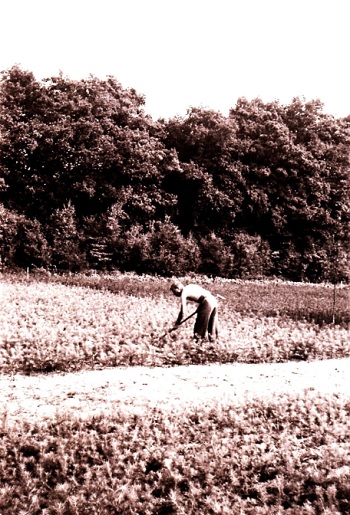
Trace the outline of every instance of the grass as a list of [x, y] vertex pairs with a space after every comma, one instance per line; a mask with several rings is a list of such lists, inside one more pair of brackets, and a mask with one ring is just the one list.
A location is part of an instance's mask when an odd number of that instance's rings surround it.
[[[197, 282], [208, 288], [214, 293], [225, 296], [227, 305], [231, 311], [243, 314], [254, 314], [262, 316], [274, 316], [282, 314], [294, 320], [308, 321], [323, 324], [333, 323], [350, 326], [350, 287], [342, 285], [300, 283], [285, 282], [276, 280], [254, 281], [229, 280], [220, 278], [212, 279], [201, 276], [184, 278], [184, 282]], [[139, 276], [132, 274], [89, 274], [57, 275], [40, 277], [41, 280], [73, 286], [81, 286], [114, 293], [150, 298], [169, 295], [170, 280], [159, 277], [147, 276]], [[32, 281], [37, 282], [37, 275], [22, 278], [25, 282]]]
[[314, 392], [306, 391], [301, 395], [278, 395], [272, 403], [252, 400], [240, 403], [204, 405], [171, 410], [146, 407], [141, 411], [133, 413], [117, 412], [101, 417], [67, 419], [63, 416], [44, 422], [25, 423], [13, 429], [3, 429], [0, 444], [0, 510], [3, 515], [16, 513], [61, 515], [86, 514], [221, 514], [341, 514], [350, 512], [350, 446], [348, 437], [350, 429], [350, 398], [337, 395], [324, 397]]
[[[179, 308], [178, 301], [169, 291], [169, 281], [155, 278], [139, 278], [135, 276], [117, 276], [112, 278], [78, 277], [73, 276], [46, 281], [15, 281], [6, 279], [2, 283], [2, 323], [0, 329], [0, 373], [31, 373], [100, 368], [108, 366], [167, 366], [193, 364], [242, 362], [246, 363], [277, 362], [349, 357], [350, 351], [346, 305], [348, 292], [345, 288], [338, 292], [337, 324], [327, 323], [333, 291], [326, 286], [291, 285], [264, 283], [233, 283], [228, 281], [212, 282], [206, 286], [227, 298], [220, 302], [219, 312], [221, 329], [220, 340], [213, 344], [206, 341], [195, 344], [192, 339], [193, 318], [177, 330], [161, 338], [173, 325]], [[302, 310], [309, 314], [302, 317]]]

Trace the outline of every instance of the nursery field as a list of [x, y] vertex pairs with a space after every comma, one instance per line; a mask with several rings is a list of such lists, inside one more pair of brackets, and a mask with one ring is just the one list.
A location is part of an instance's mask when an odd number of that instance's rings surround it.
[[[219, 304], [220, 340], [214, 344], [208, 342], [195, 344], [191, 339], [193, 321], [188, 322], [175, 331], [161, 338], [173, 326], [179, 309], [178, 300], [169, 291], [170, 281], [154, 278], [117, 275], [111, 278], [99, 277], [59, 277], [48, 281], [3, 279], [1, 283], [2, 295], [0, 338], [0, 373], [27, 373], [91, 369], [109, 366], [160, 366], [232, 362], [253, 363], [350, 357], [349, 333], [350, 321], [348, 288], [337, 288], [335, 302], [333, 287], [277, 283], [244, 283], [229, 281], [208, 281], [203, 285], [225, 297]], [[189, 306], [189, 314], [196, 308]]]
[[251, 399], [244, 402], [209, 402], [186, 407], [174, 406], [172, 410], [146, 406], [135, 411], [125, 410], [120, 406], [111, 413], [87, 418], [59, 415], [43, 420], [35, 418], [30, 422], [23, 422], [11, 429], [2, 428], [0, 444], [0, 511], [3, 515], [24, 514], [207, 514], [346, 514], [350, 512], [350, 400], [348, 395], [335, 394], [326, 396], [310, 391], [296, 395], [279, 394], [267, 401]]
[[[349, 289], [345, 287], [264, 282], [215, 281], [196, 277], [211, 290], [225, 297], [220, 303], [221, 337], [215, 344], [194, 345], [191, 338], [192, 320], [161, 339], [176, 319], [179, 301], [169, 293], [170, 282], [159, 278], [115, 275], [111, 276], [1, 277], [0, 380], [3, 396], [0, 426], [0, 513], [5, 515], [20, 514], [244, 514], [350, 514], [350, 390], [346, 381], [350, 351]], [[155, 378], [153, 388], [158, 390], [153, 402], [142, 392], [147, 390], [147, 375]], [[10, 417], [10, 403], [17, 403], [16, 420]], [[273, 390], [279, 377], [284, 384]], [[323, 387], [326, 380], [335, 382], [328, 388]], [[182, 395], [178, 391], [181, 380], [184, 388]], [[220, 392], [206, 397], [205, 391]], [[127, 389], [123, 398], [117, 390]], [[188, 385], [187, 403], [184, 375]], [[56, 405], [50, 413], [50, 400]]]

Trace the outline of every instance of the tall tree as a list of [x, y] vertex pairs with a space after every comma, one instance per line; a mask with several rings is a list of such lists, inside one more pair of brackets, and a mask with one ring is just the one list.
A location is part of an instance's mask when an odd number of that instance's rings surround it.
[[207, 109], [191, 108], [184, 118], [176, 117], [166, 123], [165, 132], [165, 141], [167, 148], [176, 150], [179, 160], [180, 168], [167, 176], [164, 185], [171, 191], [175, 192], [178, 198], [179, 220], [180, 227], [187, 233], [193, 228], [209, 234], [214, 230], [226, 235], [231, 232], [236, 214], [239, 210], [242, 198], [241, 183], [242, 183], [241, 164], [237, 158], [236, 124], [231, 120], [217, 112]]
[[349, 209], [349, 128], [346, 123], [322, 112], [322, 105], [318, 100], [307, 102], [297, 98], [289, 106], [283, 106], [276, 102], [265, 104], [258, 98], [250, 102], [243, 98], [238, 101], [236, 107], [230, 111], [230, 115], [238, 125], [238, 135], [241, 141], [241, 161], [248, 166], [245, 178], [247, 186], [241, 217], [236, 218], [240, 226], [255, 226], [263, 237], [268, 239], [276, 256], [288, 263], [291, 255], [299, 255], [299, 263], [293, 271], [293, 278], [297, 277], [314, 278], [314, 263], [319, 259], [318, 269], [322, 268], [323, 257], [318, 256], [318, 249], [327, 246], [334, 231], [339, 237], [348, 223]]
[[161, 194], [158, 186], [167, 152], [158, 138], [151, 134], [157, 132], [154, 121], [143, 112], [144, 98], [132, 89], [124, 89], [113, 76], [103, 80], [92, 77], [77, 82], [61, 76], [38, 82], [31, 73], [14, 66], [2, 75], [0, 83], [0, 125], [2, 129], [2, 138], [0, 144], [0, 159], [1, 175], [5, 180], [8, 187], [2, 196], [4, 202], [31, 216], [39, 216], [42, 220], [71, 200], [79, 217], [104, 211], [118, 200], [120, 188], [131, 185], [133, 191], [132, 201], [127, 207], [135, 217], [148, 219], [173, 201], [171, 195]]

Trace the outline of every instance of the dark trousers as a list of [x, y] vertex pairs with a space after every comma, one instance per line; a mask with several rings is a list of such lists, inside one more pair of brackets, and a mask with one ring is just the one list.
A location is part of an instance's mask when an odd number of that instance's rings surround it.
[[217, 302], [214, 296], [207, 296], [200, 304], [197, 311], [197, 315], [194, 328], [194, 338], [204, 338], [207, 332], [210, 340], [214, 339], [218, 337], [218, 321]]

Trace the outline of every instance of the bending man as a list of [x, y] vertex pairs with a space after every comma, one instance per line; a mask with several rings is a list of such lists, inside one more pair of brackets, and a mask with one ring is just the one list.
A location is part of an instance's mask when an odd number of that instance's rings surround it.
[[196, 340], [205, 338], [207, 331], [210, 341], [218, 337], [218, 315], [217, 300], [209, 291], [198, 285], [194, 284], [189, 284], [185, 286], [179, 281], [175, 280], [170, 289], [174, 295], [181, 298], [181, 305], [179, 314], [175, 324], [176, 326], [180, 324], [183, 318], [186, 309], [187, 301], [192, 301], [198, 304], [197, 315], [194, 328], [194, 337]]

